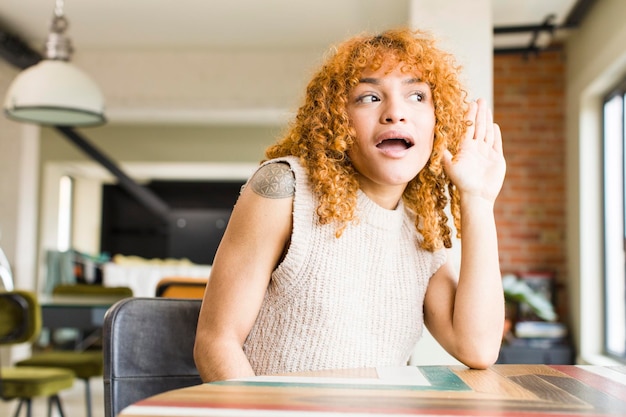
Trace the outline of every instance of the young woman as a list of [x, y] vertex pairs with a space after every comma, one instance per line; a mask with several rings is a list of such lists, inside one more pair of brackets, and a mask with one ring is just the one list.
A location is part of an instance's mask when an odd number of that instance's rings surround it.
[[[459, 69], [450, 55], [439, 49], [426, 33], [402, 29], [388, 31], [376, 36], [357, 36], [341, 44], [308, 84], [306, 97], [286, 135], [266, 151], [267, 158], [242, 190], [215, 258], [199, 318], [194, 356], [204, 381], [309, 370], [402, 365], [408, 360], [426, 325], [435, 338], [450, 354], [471, 368], [484, 368], [495, 362], [499, 352], [504, 316], [504, 308], [493, 207], [504, 180], [505, 166], [500, 132], [485, 101], [468, 101], [458, 79]], [[462, 246], [459, 276], [446, 258], [446, 249], [452, 246], [452, 234], [445, 208], [449, 205]]]

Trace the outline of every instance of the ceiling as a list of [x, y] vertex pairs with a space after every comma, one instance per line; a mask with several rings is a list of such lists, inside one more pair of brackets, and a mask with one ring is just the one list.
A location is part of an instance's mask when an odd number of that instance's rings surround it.
[[[63, 9], [70, 25], [67, 32], [76, 49], [109, 48], [119, 49], [142, 48], [262, 48], [323, 47], [363, 30], [373, 31], [406, 24], [410, 0], [315, 0], [307, 1], [285, 0], [231, 0], [225, 1], [195, 0], [66, 0]], [[584, 6], [593, 2], [588, 0], [493, 0], [493, 23], [496, 28], [541, 25], [550, 15], [555, 16], [551, 22], [558, 29], [553, 33], [558, 37], [566, 36], [567, 31], [562, 30], [570, 13], [577, 5]], [[56, 0], [1, 0], [0, 5], [0, 31], [22, 40], [33, 49], [42, 52]], [[510, 48], [526, 48], [531, 44], [532, 32], [496, 34], [494, 38], [494, 49], [506, 51]], [[549, 42], [549, 36], [539, 42], [544, 46]]]

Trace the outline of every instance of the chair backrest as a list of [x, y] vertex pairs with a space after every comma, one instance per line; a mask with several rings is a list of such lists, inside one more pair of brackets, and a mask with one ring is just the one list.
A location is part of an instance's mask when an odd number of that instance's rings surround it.
[[144, 398], [166, 391], [202, 383], [193, 358], [193, 351], [197, 322], [202, 300], [190, 299], [156, 298], [127, 298], [117, 302], [106, 313], [104, 322], [103, 333], [105, 412], [105, 417], [114, 417], [125, 407]]
[[16, 344], [33, 341], [38, 335], [41, 327], [41, 311], [36, 296], [32, 292], [15, 290], [17, 291], [0, 292], [0, 345]]

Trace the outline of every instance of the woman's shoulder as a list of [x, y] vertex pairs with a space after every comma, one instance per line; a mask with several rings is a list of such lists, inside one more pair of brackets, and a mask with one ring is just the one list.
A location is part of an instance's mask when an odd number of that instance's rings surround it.
[[293, 196], [295, 192], [295, 177], [290, 165], [287, 161], [273, 160], [262, 165], [253, 175], [249, 182], [250, 188], [260, 195], [269, 198], [284, 198]]

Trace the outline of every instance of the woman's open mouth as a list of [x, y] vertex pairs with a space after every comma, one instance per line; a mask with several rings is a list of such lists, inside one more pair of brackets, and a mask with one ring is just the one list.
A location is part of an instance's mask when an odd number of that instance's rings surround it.
[[388, 138], [390, 139], [385, 139], [378, 143], [376, 147], [383, 150], [395, 151], [399, 151], [408, 149], [412, 147], [413, 143], [409, 139], [403, 138]]

